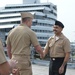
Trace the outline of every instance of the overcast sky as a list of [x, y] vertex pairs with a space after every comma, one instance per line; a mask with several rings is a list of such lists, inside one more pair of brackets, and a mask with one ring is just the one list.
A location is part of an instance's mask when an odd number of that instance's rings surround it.
[[[64, 34], [68, 37], [70, 41], [75, 41], [75, 7], [74, 9], [75, 5], [75, 0], [41, 0], [41, 2], [51, 2], [56, 5], [57, 5], [57, 11], [58, 9], [57, 14], [57, 19], [61, 21], [61, 23], [62, 21], [65, 27], [63, 31]], [[22, 0], [0, 0], [0, 7], [3, 7], [7, 4], [22, 4]]]

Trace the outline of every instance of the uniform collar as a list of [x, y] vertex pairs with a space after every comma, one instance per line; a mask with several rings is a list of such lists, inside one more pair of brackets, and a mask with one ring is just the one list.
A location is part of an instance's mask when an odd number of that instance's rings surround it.
[[[63, 39], [64, 37], [63, 33], [62, 32], [60, 36], [58, 36], [58, 39]], [[56, 37], [56, 35], [52, 36], [51, 38], [55, 39]]]
[[29, 27], [25, 24], [24, 23], [20, 24], [20, 26], [24, 26]]

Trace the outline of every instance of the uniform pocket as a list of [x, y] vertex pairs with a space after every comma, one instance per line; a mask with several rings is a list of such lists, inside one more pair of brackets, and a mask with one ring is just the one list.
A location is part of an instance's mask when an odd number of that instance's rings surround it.
[[62, 45], [59, 44], [55, 46], [57, 47], [55, 48], [62, 49]]
[[25, 58], [17, 57], [14, 59], [18, 61], [18, 62], [16, 66], [21, 70], [24, 69], [30, 69], [31, 66], [31, 62], [29, 58]]
[[18, 68], [21, 69], [29, 69], [30, 67], [30, 63], [28, 62], [19, 62], [17, 65]]
[[55, 44], [55, 40], [51, 40], [49, 44], [49, 47], [51, 47]]
[[49, 47], [52, 47], [54, 44], [54, 42], [53, 42], [49, 44]]

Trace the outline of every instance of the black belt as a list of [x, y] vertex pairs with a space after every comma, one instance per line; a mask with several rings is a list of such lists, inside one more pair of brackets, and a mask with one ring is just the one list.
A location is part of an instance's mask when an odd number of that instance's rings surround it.
[[61, 60], [65, 58], [63, 57], [51, 57], [50, 59], [54, 61], [57, 60]]

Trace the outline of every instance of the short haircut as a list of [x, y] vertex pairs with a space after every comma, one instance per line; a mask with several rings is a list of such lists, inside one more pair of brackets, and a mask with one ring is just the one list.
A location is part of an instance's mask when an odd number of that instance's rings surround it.
[[27, 18], [22, 18], [22, 22], [24, 22], [31, 19], [30, 17], [25, 17]]

